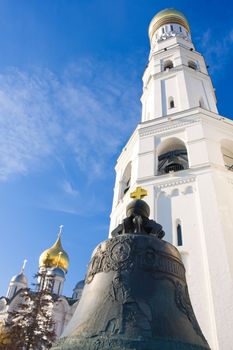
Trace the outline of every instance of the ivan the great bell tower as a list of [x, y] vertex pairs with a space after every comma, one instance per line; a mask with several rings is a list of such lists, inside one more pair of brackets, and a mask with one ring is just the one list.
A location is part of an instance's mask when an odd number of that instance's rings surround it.
[[189, 24], [183, 14], [173, 9], [169, 9], [160, 12], [153, 18], [149, 26], [149, 35], [151, 47], [148, 65], [143, 75], [142, 120], [130, 138], [118, 159], [116, 166], [116, 179], [111, 219], [110, 232], [120, 223], [125, 214], [126, 207], [130, 200], [130, 194], [138, 185], [147, 190], [149, 196], [145, 198], [151, 208], [151, 218], [162, 224], [166, 234], [165, 239], [175, 245], [181, 254], [185, 265], [189, 291], [196, 316], [212, 350], [232, 350], [233, 338], [232, 326], [233, 322], [233, 149], [233, 122], [218, 114], [214, 89], [203, 56], [196, 51], [191, 39]]

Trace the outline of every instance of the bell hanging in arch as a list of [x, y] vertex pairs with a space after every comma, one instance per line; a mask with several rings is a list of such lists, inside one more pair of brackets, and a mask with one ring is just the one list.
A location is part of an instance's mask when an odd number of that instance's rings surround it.
[[85, 285], [81, 299], [73, 317], [64, 332], [61, 339], [53, 346], [52, 350], [131, 350], [203, 350], [210, 349], [199, 326], [193, 311], [188, 292], [185, 276], [185, 269], [178, 251], [174, 246], [167, 242], [162, 240], [164, 233], [161, 226], [154, 221], [149, 219], [150, 208], [142, 199], [136, 199], [129, 203], [127, 210], [127, 217], [112, 233], [112, 238], [100, 243], [94, 251], [89, 266], [86, 277]]

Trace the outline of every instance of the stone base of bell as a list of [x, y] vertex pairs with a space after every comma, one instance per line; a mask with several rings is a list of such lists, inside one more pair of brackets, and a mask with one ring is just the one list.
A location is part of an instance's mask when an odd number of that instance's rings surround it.
[[77, 339], [76, 337], [63, 338], [54, 345], [52, 349], [55, 350], [119, 350], [206, 350], [210, 348], [186, 343], [178, 341], [164, 339], [160, 338], [154, 339], [144, 339], [146, 338], [138, 339], [122, 339], [111, 337], [101, 337], [97, 336], [99, 337]]

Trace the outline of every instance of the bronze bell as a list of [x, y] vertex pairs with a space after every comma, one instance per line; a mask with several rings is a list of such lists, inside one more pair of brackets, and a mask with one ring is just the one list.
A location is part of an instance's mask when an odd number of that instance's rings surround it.
[[162, 240], [164, 233], [161, 226], [154, 221], [149, 219], [148, 205], [143, 201], [139, 199], [133, 201], [128, 205], [127, 212], [128, 216], [113, 232], [113, 238], [107, 240], [98, 245], [93, 254], [89, 265], [82, 297], [73, 317], [67, 327], [62, 337], [52, 349], [57, 350], [103, 350], [107, 349], [116, 350], [199, 350], [210, 349], [204, 337], [194, 314], [190, 300], [185, 277], [185, 269], [178, 251], [174, 246], [167, 242]]

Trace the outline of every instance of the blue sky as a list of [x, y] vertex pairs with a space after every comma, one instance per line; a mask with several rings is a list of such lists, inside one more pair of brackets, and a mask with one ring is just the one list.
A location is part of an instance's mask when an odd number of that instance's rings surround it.
[[0, 0], [0, 200], [0, 295], [4, 295], [11, 277], [19, 271], [24, 258], [28, 259], [26, 273], [30, 281], [37, 271], [39, 254], [55, 242], [59, 225], [63, 224], [63, 245], [70, 257], [70, 266], [64, 292], [69, 296], [76, 282], [83, 278], [92, 251], [99, 242], [107, 237], [114, 182], [114, 164], [124, 144], [140, 120], [141, 106], [139, 101], [142, 89], [141, 77], [148, 58], [149, 46], [147, 31], [150, 20], [160, 10], [167, 7], [174, 7], [184, 12], [190, 23], [193, 41], [197, 49], [205, 56], [217, 95], [219, 112], [226, 117], [232, 117], [233, 5], [228, 1], [200, 1], [190, 2], [182, 0], [173, 1], [135, 0]]

